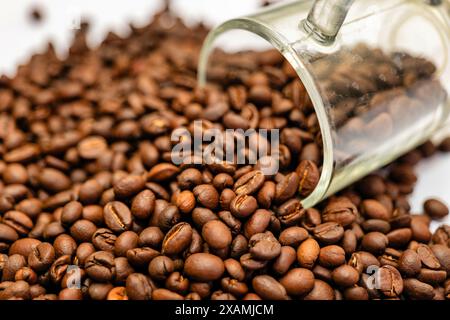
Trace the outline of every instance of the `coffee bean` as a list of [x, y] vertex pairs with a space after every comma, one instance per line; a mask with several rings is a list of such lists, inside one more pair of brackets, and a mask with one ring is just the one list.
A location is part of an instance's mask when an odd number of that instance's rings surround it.
[[148, 277], [143, 274], [139, 273], [134, 273], [129, 275], [126, 281], [126, 288], [127, 296], [132, 300], [150, 300], [152, 296], [152, 291], [156, 288], [153, 282]]
[[366, 272], [369, 267], [378, 266], [380, 266], [380, 263], [376, 257], [372, 254], [368, 252], [362, 251], [358, 251], [354, 253], [353, 253], [350, 258], [348, 262], [349, 265], [353, 267], [361, 273]]
[[420, 258], [417, 253], [413, 250], [408, 249], [404, 251], [400, 258], [399, 263], [399, 270], [407, 276], [412, 277], [419, 273], [421, 268], [421, 262]]
[[323, 222], [335, 222], [345, 227], [353, 223], [358, 217], [358, 212], [356, 207], [349, 199], [342, 197], [336, 198], [330, 201], [324, 210], [323, 215], [322, 213]]
[[379, 219], [389, 221], [390, 217], [390, 215], [387, 209], [379, 202], [375, 200], [369, 199], [368, 200], [364, 200], [361, 205], [361, 211], [363, 215], [369, 218], [375, 219]]
[[287, 300], [288, 296], [286, 290], [282, 284], [270, 276], [266, 275], [260, 275], [253, 278], [252, 283], [253, 288], [255, 291], [261, 298], [271, 300]]
[[252, 194], [256, 192], [263, 186], [265, 179], [263, 172], [259, 171], [252, 171], [240, 177], [235, 183], [234, 186], [234, 192], [238, 195], [248, 195]]
[[111, 230], [105, 228], [101, 228], [96, 230], [92, 237], [92, 242], [96, 249], [99, 250], [104, 251], [108, 251], [112, 252], [114, 249], [115, 244], [117, 237]]
[[72, 201], [68, 203], [63, 207], [63, 208], [61, 216], [61, 224], [64, 226], [70, 226], [77, 220], [82, 216], [83, 208], [82, 204], [80, 202], [76, 201]]
[[176, 196], [176, 204], [179, 209], [183, 214], [187, 214], [191, 212], [195, 207], [196, 203], [196, 200], [194, 195], [191, 191], [187, 190], [185, 190]]
[[299, 184], [299, 192], [301, 196], [305, 197], [312, 193], [316, 187], [318, 183], [320, 178], [320, 174], [319, 170], [316, 165], [313, 161], [306, 160], [302, 160], [296, 168], [296, 172], [300, 179]]
[[148, 267], [148, 271], [152, 279], [159, 280], [165, 280], [174, 270], [174, 264], [173, 260], [168, 257], [164, 256], [158, 256], [151, 260], [151, 261]]
[[333, 300], [335, 299], [335, 295], [334, 291], [330, 285], [323, 281], [315, 278], [314, 282], [314, 286], [312, 290], [304, 297], [304, 300]]
[[141, 231], [139, 235], [139, 243], [138, 241], [139, 246], [143, 247], [148, 246], [154, 248], [159, 248], [164, 238], [164, 233], [157, 227], [148, 227]]
[[127, 206], [123, 203], [118, 201], [108, 202], [104, 208], [104, 217], [106, 225], [114, 232], [122, 232], [130, 229], [132, 224], [133, 220], [131, 213]]
[[389, 240], [389, 245], [395, 247], [402, 247], [406, 245], [411, 239], [412, 235], [412, 233], [411, 229], [407, 228], [402, 228], [390, 232], [387, 234], [388, 242]]
[[318, 260], [321, 265], [325, 267], [336, 267], [341, 265], [346, 262], [345, 261], [345, 251], [340, 247], [336, 245], [328, 245], [330, 246], [322, 247], [320, 250], [319, 256]]
[[138, 175], [128, 175], [116, 182], [113, 187], [115, 196], [118, 198], [126, 199], [138, 193], [144, 189], [145, 185], [145, 181], [143, 177]]
[[77, 246], [77, 245], [74, 239], [70, 236], [66, 234], [60, 234], [55, 240], [53, 244], [54, 248], [55, 248], [55, 252], [58, 257], [61, 256], [67, 255], [69, 256], [73, 256], [76, 250]]
[[14, 241], [18, 240], [19, 236], [16, 231], [16, 230], [9, 226], [5, 224], [1, 224], [0, 222], [0, 242], [11, 243], [16, 242]]
[[332, 277], [334, 282], [339, 286], [346, 287], [350, 287], [354, 285], [358, 282], [359, 278], [359, 272], [354, 268], [348, 265], [344, 264], [334, 269], [332, 273]]
[[417, 300], [431, 300], [434, 296], [435, 294], [432, 286], [413, 278], [408, 278], [404, 280], [404, 290], [407, 295], [411, 298]]
[[28, 257], [28, 255], [32, 252], [34, 248], [41, 244], [41, 241], [31, 238], [23, 238], [16, 241], [10, 246], [9, 253], [11, 255], [16, 254], [20, 254], [26, 258]]
[[432, 251], [428, 246], [423, 244], [419, 244], [416, 251], [423, 265], [431, 269], [439, 269], [441, 266], [438, 259], [437, 259]]
[[344, 230], [343, 227], [339, 224], [335, 222], [328, 222], [319, 225], [313, 229], [314, 236], [321, 242], [325, 244], [331, 244], [336, 243], [342, 238], [344, 234]]
[[365, 250], [377, 255], [378, 255], [382, 254], [385, 250], [389, 242], [388, 237], [382, 233], [380, 232], [370, 232], [363, 236], [361, 243], [361, 247]]
[[249, 240], [249, 251], [254, 258], [260, 260], [271, 260], [275, 258], [280, 254], [281, 250], [281, 245], [278, 241], [273, 235], [270, 231], [263, 233], [259, 233], [252, 236]]
[[117, 237], [117, 238], [114, 244], [114, 252], [116, 256], [125, 257], [128, 250], [136, 248], [138, 245], [139, 237], [135, 232], [131, 231], [126, 231]]
[[224, 272], [224, 265], [222, 260], [218, 257], [214, 255], [206, 253], [196, 253], [189, 256], [186, 260], [184, 266], [184, 271], [188, 276], [194, 280], [201, 281], [213, 281], [220, 278]]
[[83, 266], [84, 266], [85, 263], [87, 259], [90, 255], [96, 251], [94, 246], [90, 243], [86, 242], [85, 243], [81, 243], [77, 248], [76, 254], [76, 258], [75, 258], [78, 265]]
[[25, 214], [19, 211], [9, 211], [4, 214], [3, 218], [2, 223], [14, 229], [18, 234], [22, 235], [26, 235], [33, 227], [33, 221]]
[[275, 259], [272, 265], [272, 268], [276, 274], [282, 275], [286, 273], [292, 265], [297, 259], [297, 255], [295, 249], [289, 246], [282, 246], [280, 251], [280, 255]]
[[110, 252], [104, 251], [97, 251], [89, 256], [86, 261], [85, 265], [85, 269], [87, 273], [93, 280], [101, 282], [107, 282], [112, 280], [115, 274], [115, 267], [114, 256]]
[[109, 291], [106, 299], [109, 300], [128, 300], [127, 292], [125, 287], [115, 287]]
[[378, 289], [386, 296], [391, 298], [399, 296], [403, 290], [403, 281], [401, 275], [397, 269], [388, 265], [386, 265], [377, 270], [378, 283]]
[[170, 255], [170, 256], [179, 254], [186, 249], [189, 245], [191, 241], [192, 237], [192, 230], [191, 226], [187, 223], [181, 222], [172, 227], [165, 236], [162, 243], [162, 254]]
[[202, 228], [202, 236], [203, 238], [209, 246], [215, 249], [221, 249], [229, 247], [232, 241], [232, 235], [230, 229], [222, 222], [218, 220], [211, 220], [204, 224]]
[[301, 266], [305, 268], [311, 269], [314, 265], [319, 256], [320, 251], [320, 247], [316, 240], [310, 238], [301, 243], [297, 250], [297, 258], [300, 265]]
[[100, 136], [91, 136], [86, 138], [79, 142], [77, 147], [79, 155], [83, 158], [86, 159], [96, 159], [100, 157], [107, 149], [107, 144], [104, 138]]
[[81, 220], [76, 221], [70, 228], [70, 233], [73, 238], [78, 242], [84, 242], [89, 241], [93, 238], [92, 237], [97, 229], [97, 228], [94, 223], [88, 220], [81, 219]]
[[421, 281], [435, 286], [445, 281], [447, 276], [447, 272], [443, 270], [434, 270], [423, 268], [422, 268], [417, 278], [417, 279]]
[[300, 244], [302, 242], [308, 238], [308, 233], [306, 229], [299, 227], [289, 227], [281, 232], [279, 238], [279, 240], [281, 244], [287, 246], [298, 247]]
[[197, 202], [207, 208], [211, 209], [215, 209], [219, 203], [219, 195], [216, 189], [211, 185], [205, 184], [201, 184], [203, 185], [196, 186], [193, 190], [193, 192], [197, 200]]
[[297, 173], [293, 172], [285, 176], [278, 184], [277, 182], [275, 193], [275, 200], [279, 203], [281, 203], [285, 201], [294, 196], [295, 193], [297, 192], [300, 181], [299, 175]]
[[435, 256], [439, 261], [441, 265], [448, 274], [450, 270], [450, 248], [440, 244], [436, 244], [436, 245], [431, 246], [431, 248]]
[[148, 247], [141, 247], [143, 248], [138, 248], [130, 249], [126, 252], [126, 256], [132, 265], [140, 268], [148, 266], [149, 263], [156, 257], [160, 255], [160, 252]]
[[435, 199], [430, 199], [426, 201], [425, 201], [423, 207], [424, 205], [424, 210], [426, 214], [427, 214], [434, 219], [440, 219], [445, 217], [449, 214], [449, 210], [447, 206], [439, 200]]
[[230, 206], [230, 210], [233, 214], [235, 216], [238, 218], [245, 218], [251, 215], [256, 210], [258, 205], [256, 200], [253, 196], [245, 195], [238, 195], [231, 201]]
[[284, 203], [279, 206], [277, 211], [277, 215], [281, 223], [287, 226], [295, 225], [301, 220], [306, 211], [303, 208], [300, 201], [297, 199], [290, 199]]
[[280, 280], [280, 282], [284, 287], [289, 295], [298, 296], [310, 293], [309, 292], [313, 289], [314, 285], [314, 274], [310, 270], [302, 268], [294, 268], [287, 272]]
[[161, 163], [156, 165], [148, 172], [147, 176], [147, 180], [158, 182], [160, 182], [172, 179], [179, 171], [179, 169], [175, 166], [169, 163]]

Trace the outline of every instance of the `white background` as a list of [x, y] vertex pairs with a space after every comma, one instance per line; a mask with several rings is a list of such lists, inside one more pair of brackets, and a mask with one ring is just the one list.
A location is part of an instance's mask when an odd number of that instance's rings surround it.
[[[128, 23], [132, 22], [136, 25], [142, 25], [149, 21], [152, 13], [162, 7], [162, 1], [154, 0], [63, 0], [0, 0], [0, 74], [13, 74], [17, 65], [24, 62], [32, 53], [43, 49], [48, 41], [53, 41], [59, 54], [63, 55], [70, 41], [73, 27], [77, 25], [82, 15], [88, 17], [91, 24], [91, 33], [90, 44], [94, 45], [102, 39], [107, 31], [112, 30], [124, 36], [128, 31]], [[255, 0], [181, 0], [172, 2], [173, 9], [189, 23], [201, 20], [212, 26], [224, 20], [251, 12], [258, 6], [259, 1]], [[412, 197], [413, 212], [420, 214], [423, 200], [429, 197], [437, 197], [450, 204], [450, 154], [444, 155], [440, 154], [422, 162], [417, 168], [419, 176], [419, 181]], [[31, 24], [29, 18], [29, 11], [32, 6], [43, 8], [44, 20], [42, 24]], [[433, 229], [439, 224], [433, 222]], [[445, 221], [450, 224], [450, 216]], [[450, 128], [445, 129], [450, 133]]]

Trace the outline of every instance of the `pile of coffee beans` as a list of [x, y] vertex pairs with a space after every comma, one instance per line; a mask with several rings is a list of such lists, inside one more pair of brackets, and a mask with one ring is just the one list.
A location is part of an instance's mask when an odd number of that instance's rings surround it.
[[[146, 28], [131, 27], [131, 34], [123, 39], [111, 32], [98, 48], [90, 49], [86, 46], [87, 23], [77, 32], [67, 58], [59, 60], [50, 44], [46, 53], [34, 55], [26, 65], [20, 66], [14, 78], [0, 76], [0, 299], [66, 300], [71, 299], [105, 300], [222, 299], [297, 299], [312, 300], [335, 299], [450, 299], [450, 226], [443, 225], [432, 234], [429, 228], [431, 219], [440, 219], [448, 215], [448, 207], [438, 199], [426, 200], [422, 215], [412, 215], [407, 198], [417, 181], [413, 165], [438, 151], [450, 151], [450, 140], [446, 139], [439, 147], [426, 143], [381, 171], [370, 175], [315, 208], [303, 209], [299, 199], [310, 194], [319, 180], [322, 157], [320, 131], [308, 94], [290, 66], [274, 51], [222, 55], [223, 62], [210, 70], [214, 83], [205, 88], [197, 88], [196, 73], [199, 52], [207, 30], [202, 26], [189, 28], [168, 12], [161, 12]], [[258, 164], [238, 165], [232, 163], [197, 163], [189, 158], [179, 166], [171, 162], [172, 147], [171, 132], [182, 126], [192, 131], [194, 120], [202, 120], [202, 129], [280, 129], [279, 173], [269, 176], [262, 174]]]

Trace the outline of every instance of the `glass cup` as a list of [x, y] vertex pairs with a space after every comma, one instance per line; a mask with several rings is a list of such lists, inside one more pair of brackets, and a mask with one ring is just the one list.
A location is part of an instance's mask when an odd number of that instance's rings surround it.
[[362, 0], [358, 1], [334, 0], [302, 0], [270, 6], [257, 13], [227, 21], [212, 30], [206, 39], [200, 55], [198, 78], [201, 86], [206, 83], [211, 54], [221, 36], [232, 30], [245, 30], [264, 39], [279, 51], [295, 70], [308, 93], [319, 124], [323, 147], [323, 162], [319, 183], [312, 193], [301, 201], [307, 209], [373, 171], [380, 168], [429, 139], [445, 123], [450, 107], [447, 93], [450, 89], [450, 67], [449, 63], [450, 27], [447, 4], [440, 1], [398, 0]]

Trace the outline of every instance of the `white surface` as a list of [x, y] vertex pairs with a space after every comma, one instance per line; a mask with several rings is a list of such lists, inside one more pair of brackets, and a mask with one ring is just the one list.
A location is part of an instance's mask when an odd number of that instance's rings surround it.
[[[151, 0], [134, 0], [125, 2], [120, 0], [43, 0], [39, 1], [25, 0], [12, 1], [8, 0], [0, 0], [0, 74], [13, 74], [17, 64], [24, 63], [31, 53], [41, 50], [50, 39], [54, 42], [59, 53], [63, 54], [70, 41], [73, 28], [80, 20], [80, 16], [87, 16], [92, 24], [91, 44], [98, 43], [104, 36], [107, 31], [113, 30], [123, 35], [128, 31], [128, 23], [132, 21], [137, 25], [146, 23], [154, 11], [161, 7], [163, 1]], [[224, 1], [198, 0], [181, 0], [173, 2], [173, 9], [189, 22], [204, 20], [209, 26], [221, 21], [250, 12], [258, 6], [259, 0], [228, 0]], [[429, 197], [438, 197], [450, 205], [450, 154], [435, 156], [421, 163], [417, 168], [419, 175], [419, 181], [412, 198], [413, 212], [420, 213], [423, 201]], [[37, 6], [43, 8], [44, 20], [41, 24], [31, 24], [29, 18], [29, 11], [32, 6]], [[450, 224], [450, 216], [445, 221]], [[434, 228], [439, 223], [433, 223]]]

